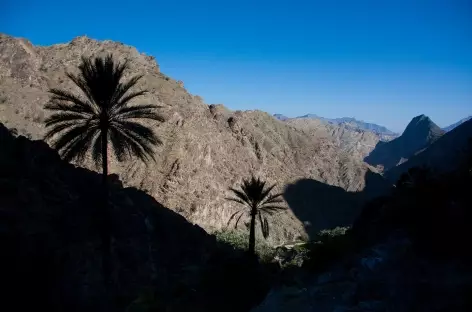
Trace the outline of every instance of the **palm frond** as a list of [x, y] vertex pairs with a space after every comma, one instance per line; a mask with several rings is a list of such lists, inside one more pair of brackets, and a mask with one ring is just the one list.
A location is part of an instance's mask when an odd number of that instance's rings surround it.
[[99, 109], [98, 105], [95, 104], [94, 99], [85, 79], [83, 75], [75, 75], [71, 73], [66, 73], [66, 75], [83, 93], [95, 111]]
[[119, 120], [130, 119], [149, 119], [158, 121], [162, 122], [166, 120], [154, 110], [159, 107], [152, 105], [143, 105], [140, 106], [123, 107], [115, 113], [114, 113], [112, 118]]
[[92, 144], [92, 158], [97, 166], [100, 166], [102, 163], [102, 132], [100, 132], [98, 136], [95, 139]]
[[49, 127], [53, 125], [67, 122], [76, 121], [86, 121], [87, 119], [88, 118], [83, 115], [78, 113], [73, 113], [66, 112], [62, 113], [57, 113], [52, 115], [47, 118], [46, 118], [44, 122], [46, 127]]
[[258, 213], [259, 221], [261, 227], [261, 231], [263, 235], [264, 239], [267, 239], [269, 235], [269, 226], [266, 218], [263, 218], [261, 213]]
[[262, 230], [263, 236], [266, 240], [267, 239], [270, 233], [269, 224], [266, 218], [263, 218], [263, 223]]
[[49, 101], [44, 107], [45, 109], [53, 111], [70, 112], [83, 114], [87, 116], [91, 115], [86, 109], [81, 106], [75, 105], [71, 105], [66, 102], [62, 101]]
[[228, 227], [231, 222], [238, 213], [244, 213], [244, 211], [243, 210], [239, 210], [237, 211], [231, 215], [229, 219], [228, 218], [227, 227]]
[[63, 131], [69, 128], [74, 127], [81, 124], [85, 124], [85, 122], [83, 123], [78, 123], [74, 121], [69, 121], [71, 122], [65, 122], [51, 126], [44, 136], [44, 140], [47, 141], [49, 141], [54, 135], [58, 135]]
[[114, 107], [114, 109], [119, 109], [123, 107], [126, 107], [129, 102], [135, 98], [141, 96], [142, 96], [149, 92], [146, 90], [139, 90], [141, 91], [136, 91], [123, 96], [124, 97], [118, 98], [118, 101]]
[[273, 185], [268, 187], [264, 190], [262, 192], [260, 196], [261, 200], [264, 200], [270, 193], [274, 188], [276, 185], [277, 184], [273, 184]]
[[97, 129], [90, 128], [81, 135], [70, 141], [68, 143], [62, 150], [61, 155], [64, 160], [69, 161], [76, 159], [79, 161], [83, 161], [86, 153], [90, 147], [93, 137], [97, 135]]
[[251, 201], [254, 205], [258, 205], [262, 200], [263, 199], [261, 196], [263, 192], [266, 182], [261, 180], [260, 177], [256, 179], [254, 175], [250, 178], [252, 179], [244, 180], [241, 188], [246, 195], [251, 199]]
[[80, 124], [76, 124], [72, 126], [68, 127], [68, 129], [63, 133], [59, 134], [59, 137], [53, 142], [52, 146], [62, 154], [62, 150], [68, 146], [69, 142], [71, 142], [76, 139], [81, 139], [84, 137], [84, 133], [88, 133], [89, 130], [95, 130], [86, 123], [82, 123]]
[[229, 188], [233, 193], [245, 203], [250, 206], [251, 206], [251, 201], [249, 197], [243, 192], [237, 189], [233, 188]]
[[122, 127], [120, 125], [113, 122], [111, 127], [115, 129], [114, 130], [119, 132], [122, 136], [122, 138], [126, 140], [126, 143], [129, 147], [130, 152], [135, 155], [140, 159], [144, 161], [151, 159], [155, 160], [154, 155], [153, 157], [154, 152], [149, 143], [145, 138], [141, 137], [137, 134]]
[[94, 104], [96, 104], [100, 111], [107, 111], [112, 104], [113, 96], [120, 83], [115, 78], [113, 56], [109, 55], [104, 58], [99, 57], [93, 58], [82, 58], [82, 63], [79, 67], [81, 78], [86, 85], [86, 89], [91, 97]]
[[128, 138], [124, 137], [121, 133], [116, 130], [117, 129], [113, 127], [109, 129], [109, 136], [112, 147], [117, 160], [121, 162], [122, 161], [123, 161], [131, 156], [131, 150], [130, 150], [128, 142], [127, 143]]
[[54, 88], [47, 91], [52, 94], [52, 96], [50, 100], [53, 102], [69, 102], [78, 106], [82, 108], [84, 113], [90, 114], [94, 114], [95, 113], [95, 109], [94, 105], [90, 102], [88, 101], [84, 101], [79, 97], [68, 91]]
[[244, 210], [243, 213], [240, 215], [239, 216], [236, 221], [235, 224], [234, 228], [236, 229], [239, 222], [241, 218], [244, 214]]
[[127, 133], [132, 133], [139, 137], [143, 140], [147, 142], [152, 145], [158, 145], [162, 144], [162, 142], [155, 134], [153, 130], [139, 123], [132, 121], [125, 120], [117, 122]]
[[146, 90], [138, 91], [132, 93], [127, 96], [124, 95], [140, 81], [144, 76], [145, 75], [138, 75], [133, 77], [126, 82], [118, 85], [113, 96], [113, 101], [115, 105], [115, 109], [116, 109], [127, 104], [130, 100], [138, 96], [144, 95], [144, 94], [148, 92]]
[[226, 200], [233, 201], [243, 205], [248, 205], [247, 203], [238, 198], [225, 197]]
[[286, 210], [286, 208], [285, 207], [275, 206], [263, 206], [259, 208], [259, 210], [271, 215], [275, 213], [280, 212]]
[[261, 202], [260, 205], [261, 206], [268, 204], [275, 204], [282, 203], [285, 201], [281, 198], [283, 195], [283, 193], [277, 193], [279, 194], [275, 194], [271, 195]]

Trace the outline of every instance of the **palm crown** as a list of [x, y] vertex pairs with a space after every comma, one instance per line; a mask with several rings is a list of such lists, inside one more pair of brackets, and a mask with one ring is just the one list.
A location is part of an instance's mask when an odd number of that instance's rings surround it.
[[54, 112], [44, 123], [49, 128], [45, 136], [48, 141], [57, 135], [57, 139], [51, 145], [68, 161], [74, 159], [83, 160], [87, 151], [91, 148], [94, 161], [98, 164], [106, 151], [107, 141], [110, 141], [116, 158], [121, 161], [130, 156], [134, 155], [143, 160], [153, 159], [152, 146], [162, 144], [152, 130], [133, 120], [136, 119], [151, 119], [163, 122], [163, 118], [154, 111], [159, 106], [151, 105], [129, 105], [132, 100], [145, 94], [147, 90], [130, 91], [143, 76], [139, 75], [132, 78], [126, 82], [121, 82], [125, 71], [128, 67], [128, 63], [115, 63], [111, 54], [104, 58], [89, 58], [83, 57], [78, 76], [67, 72], [68, 77], [82, 91], [83, 95], [78, 96], [68, 91], [53, 88], [49, 90], [52, 95], [49, 103], [46, 104], [45, 108]]
[[283, 199], [281, 199], [282, 193], [274, 194], [270, 194], [276, 184], [266, 187], [266, 182], [253, 176], [250, 179], [244, 179], [240, 190], [234, 188], [230, 188], [236, 198], [227, 198], [227, 199], [241, 204], [248, 208], [239, 210], [232, 214], [228, 222], [228, 226], [232, 220], [236, 218], [235, 227], [236, 228], [239, 221], [243, 215], [248, 214], [254, 222], [256, 217], [258, 218], [264, 238], [269, 237], [269, 224], [267, 220], [267, 216], [286, 209], [277, 204], [283, 203]]

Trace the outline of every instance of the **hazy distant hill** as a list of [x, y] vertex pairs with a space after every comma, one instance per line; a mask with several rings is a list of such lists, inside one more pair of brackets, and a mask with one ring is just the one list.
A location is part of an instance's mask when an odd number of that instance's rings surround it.
[[359, 129], [369, 131], [380, 134], [384, 134], [395, 135], [396, 133], [386, 128], [386, 127], [371, 123], [364, 122], [351, 117], [347, 117], [337, 118], [331, 119], [322, 117], [312, 114], [309, 114], [302, 116], [296, 118], [315, 118], [327, 121], [333, 124], [344, 124], [342, 123], [349, 124], [355, 126]]
[[[334, 118], [335, 119], [326, 118], [319, 116], [315, 114], [308, 114], [293, 118], [291, 119], [305, 119], [307, 118], [312, 119], [316, 119], [336, 125], [344, 124], [350, 127], [355, 130], [361, 130], [373, 132], [380, 135], [397, 136], [397, 134], [383, 126], [358, 120], [354, 118], [350, 117]], [[274, 114], [274, 117], [280, 120], [284, 121], [291, 118], [289, 118], [281, 114]]]
[[425, 166], [439, 172], [443, 172], [456, 169], [459, 166], [466, 149], [472, 147], [468, 145], [472, 138], [472, 120], [468, 120], [442, 136], [432, 143], [429, 147], [413, 156], [407, 161], [397, 166], [392, 168], [385, 173], [385, 177], [390, 181], [393, 182], [397, 181], [401, 174], [410, 168], [420, 166], [418, 167]]
[[458, 126], [471, 119], [472, 119], [472, 116], [470, 116], [465, 118], [464, 118], [457, 122], [453, 124], [446, 127], [442, 128], [444, 131], [448, 132], [452, 130]]
[[381, 165], [385, 171], [406, 161], [416, 153], [426, 148], [435, 141], [442, 136], [445, 132], [428, 117], [423, 114], [412, 119], [401, 136], [389, 142], [380, 142], [376, 147], [365, 159], [366, 162], [374, 166]]
[[290, 118], [286, 116], [281, 114], [274, 114], [273, 116], [279, 120], [284, 121], [288, 120]]

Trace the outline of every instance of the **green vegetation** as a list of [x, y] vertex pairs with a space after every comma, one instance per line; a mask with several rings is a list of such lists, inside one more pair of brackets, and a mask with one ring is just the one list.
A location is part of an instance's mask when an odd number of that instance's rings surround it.
[[164, 121], [162, 117], [154, 111], [158, 107], [154, 105], [132, 105], [131, 101], [145, 94], [146, 90], [132, 91], [143, 76], [139, 75], [131, 78], [126, 82], [122, 82], [128, 63], [115, 63], [111, 54], [104, 58], [90, 58], [82, 57], [82, 62], [79, 66], [79, 75], [67, 73], [67, 77], [83, 92], [80, 96], [69, 91], [54, 88], [49, 90], [51, 98], [44, 108], [54, 113], [45, 120], [45, 124], [48, 129], [44, 139], [52, 142], [52, 147], [56, 149], [65, 160], [69, 161], [75, 159], [82, 162], [90, 149], [95, 163], [102, 166], [102, 198], [103, 204], [100, 218], [103, 244], [103, 262], [104, 278], [106, 282], [111, 278], [111, 240], [108, 201], [109, 192], [108, 179], [108, 148], [109, 142], [118, 161], [134, 156], [144, 161], [154, 159], [152, 147], [162, 143], [150, 128], [135, 121], [145, 119]]
[[[248, 251], [249, 247], [249, 235], [245, 232], [233, 230], [221, 230], [214, 233], [216, 237], [217, 241], [228, 245], [233, 247], [234, 249], [244, 251]], [[259, 257], [260, 261], [265, 263], [273, 261], [275, 254], [274, 248], [262, 240], [258, 240], [255, 249], [255, 254]]]
[[337, 228], [323, 230], [318, 233], [318, 237], [312, 242], [305, 247], [309, 250], [308, 257], [305, 264], [308, 269], [316, 271], [322, 271], [354, 250], [354, 243], [348, 227], [335, 227]]

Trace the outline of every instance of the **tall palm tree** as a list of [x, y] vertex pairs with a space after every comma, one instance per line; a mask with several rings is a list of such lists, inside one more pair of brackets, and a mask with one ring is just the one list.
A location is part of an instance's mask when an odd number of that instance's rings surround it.
[[249, 254], [255, 257], [255, 228], [256, 220], [258, 218], [263, 236], [266, 240], [269, 235], [269, 224], [267, 220], [267, 216], [286, 209], [277, 204], [283, 203], [283, 199], [281, 199], [282, 193], [274, 194], [270, 194], [276, 184], [266, 187], [266, 182], [253, 176], [249, 179], [243, 179], [241, 189], [231, 188], [230, 189], [235, 197], [225, 198], [228, 200], [236, 202], [244, 206], [244, 208], [233, 213], [228, 221], [228, 226], [234, 218], [236, 218], [235, 227], [236, 228], [242, 216], [246, 215], [250, 216]]
[[66, 73], [67, 77], [80, 89], [81, 94], [77, 95], [70, 91], [53, 88], [49, 90], [51, 96], [49, 101], [44, 108], [53, 112], [44, 122], [48, 130], [44, 139], [51, 141], [52, 145], [66, 161], [74, 160], [82, 161], [89, 150], [97, 166], [101, 164], [102, 168], [102, 187], [101, 232], [103, 243], [103, 268], [105, 281], [109, 281], [111, 274], [111, 233], [108, 204], [108, 141], [118, 161], [122, 161], [130, 157], [135, 156], [144, 161], [154, 159], [152, 147], [162, 143], [152, 130], [136, 121], [138, 119], [164, 120], [155, 110], [159, 106], [151, 105], [131, 105], [132, 100], [148, 93], [144, 90], [132, 91], [143, 76], [139, 75], [131, 78], [126, 82], [122, 82], [123, 76], [128, 67], [128, 62], [120, 63], [115, 62], [111, 54], [105, 57], [82, 57], [82, 61], [78, 68], [78, 74]]

